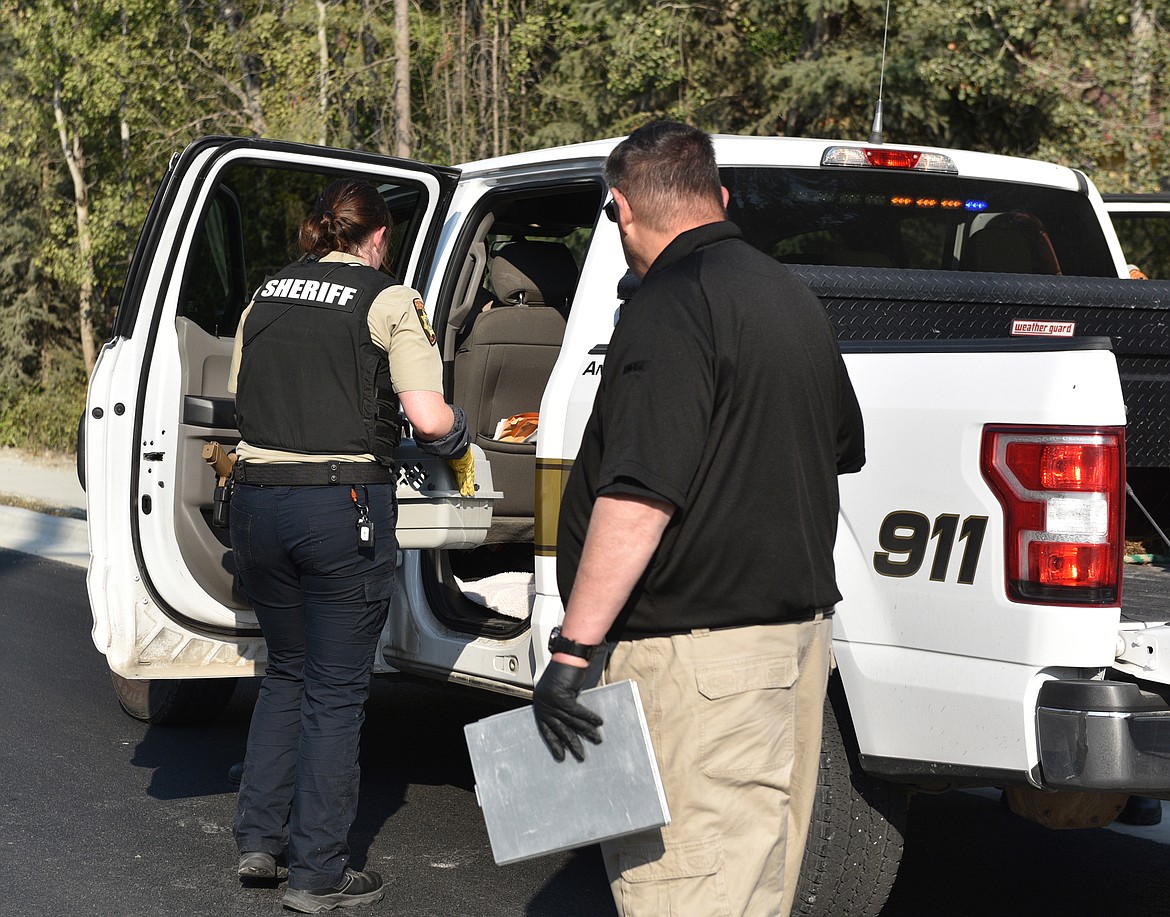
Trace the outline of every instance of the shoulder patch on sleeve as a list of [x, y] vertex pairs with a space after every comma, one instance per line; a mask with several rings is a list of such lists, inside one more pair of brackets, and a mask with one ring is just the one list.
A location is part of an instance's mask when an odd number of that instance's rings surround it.
[[413, 304], [421, 326], [424, 333], [431, 346], [435, 346], [437, 338], [426, 313], [423, 301], [419, 298], [415, 298]]

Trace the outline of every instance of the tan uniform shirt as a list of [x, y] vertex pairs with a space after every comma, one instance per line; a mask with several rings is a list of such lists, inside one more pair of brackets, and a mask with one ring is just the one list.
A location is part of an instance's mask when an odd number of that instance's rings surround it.
[[[374, 344], [387, 352], [390, 363], [392, 384], [395, 392], [424, 391], [443, 392], [441, 356], [423, 325], [421, 296], [414, 290], [401, 284], [384, 289], [374, 300], [368, 314], [369, 329]], [[327, 455], [296, 453], [249, 445], [241, 440], [236, 449], [239, 459], [259, 463], [288, 462], [377, 461], [372, 454], [350, 455]], [[236, 332], [227, 389], [235, 393], [242, 354], [243, 329], [251, 309], [251, 303], [243, 312]], [[332, 252], [319, 259], [323, 264], [328, 262], [365, 264], [354, 256], [341, 252]]]

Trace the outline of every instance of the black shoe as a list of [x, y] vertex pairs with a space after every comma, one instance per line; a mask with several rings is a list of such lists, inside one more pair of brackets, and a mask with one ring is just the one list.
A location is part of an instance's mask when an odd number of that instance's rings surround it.
[[238, 867], [238, 875], [245, 879], [275, 879], [279, 880], [287, 878], [288, 870], [286, 866], [278, 865], [273, 855], [262, 852], [246, 852], [241, 854]]
[[1131, 795], [1121, 813], [1116, 817], [1116, 821], [1133, 826], [1151, 826], [1159, 824], [1162, 818], [1162, 803], [1160, 799], [1135, 795]]
[[229, 782], [237, 787], [241, 786], [244, 769], [244, 762], [239, 762], [229, 767], [227, 774]]
[[361, 872], [346, 868], [344, 879], [338, 886], [318, 890], [288, 889], [283, 896], [282, 902], [285, 908], [304, 913], [318, 913], [333, 909], [371, 904], [381, 900], [384, 894], [383, 881], [380, 875], [373, 871]]

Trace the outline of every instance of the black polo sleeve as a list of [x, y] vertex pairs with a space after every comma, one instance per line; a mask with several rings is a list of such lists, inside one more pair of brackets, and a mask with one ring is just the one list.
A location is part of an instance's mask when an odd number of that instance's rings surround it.
[[606, 448], [597, 479], [597, 494], [628, 493], [658, 499], [682, 508], [701, 461], [715, 406], [715, 360], [709, 308], [696, 281], [675, 275], [670, 283], [647, 282], [623, 313], [606, 358], [603, 385]]
[[865, 465], [864, 425], [860, 407], [843, 359], [838, 355], [839, 400], [838, 409], [839, 424], [837, 442], [837, 474], [856, 473]]

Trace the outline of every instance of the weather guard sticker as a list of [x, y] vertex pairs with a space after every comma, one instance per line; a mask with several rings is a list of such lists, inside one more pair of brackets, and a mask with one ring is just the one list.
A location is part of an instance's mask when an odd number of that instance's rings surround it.
[[1011, 327], [1011, 335], [1018, 336], [1072, 337], [1075, 333], [1075, 322], [1054, 322], [1048, 321], [1014, 320]]
[[413, 303], [423, 331], [432, 347], [436, 344], [437, 337], [430, 323], [426, 313], [424, 304], [421, 299], [415, 298]]

